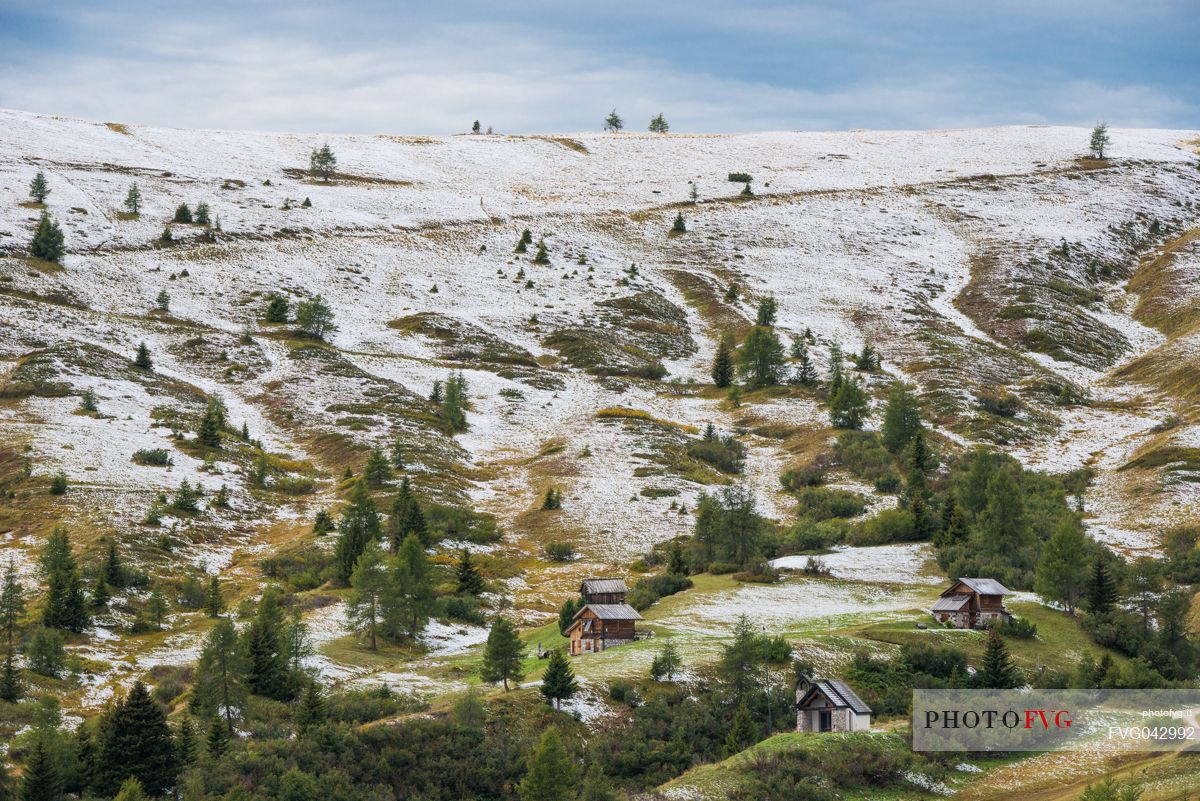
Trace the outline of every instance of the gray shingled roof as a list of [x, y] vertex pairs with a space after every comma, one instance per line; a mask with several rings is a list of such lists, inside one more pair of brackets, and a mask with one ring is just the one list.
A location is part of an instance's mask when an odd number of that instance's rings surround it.
[[642, 616], [632, 607], [627, 604], [587, 604], [575, 614], [574, 619], [580, 618], [584, 610], [591, 610], [600, 620], [642, 620]]
[[834, 679], [818, 681], [816, 687], [837, 707], [849, 707], [857, 714], [871, 714], [871, 709], [842, 681]]
[[628, 591], [627, 587], [623, 579], [617, 578], [591, 578], [583, 581], [580, 590], [581, 594], [602, 594], [625, 593]]
[[972, 578], [960, 577], [958, 580], [969, 587], [977, 593], [984, 595], [1007, 595], [1012, 593], [996, 580], [989, 578]]
[[956, 594], [958, 595], [943, 596], [936, 601], [930, 609], [935, 612], [942, 611], [959, 611], [969, 600], [970, 596], [963, 594]]

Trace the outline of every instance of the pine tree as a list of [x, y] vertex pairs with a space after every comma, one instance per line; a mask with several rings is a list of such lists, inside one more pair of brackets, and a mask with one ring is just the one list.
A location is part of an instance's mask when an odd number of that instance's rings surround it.
[[1099, 159], [1103, 159], [1105, 151], [1111, 142], [1108, 131], [1106, 122], [1100, 122], [1093, 128], [1089, 143], [1089, 150], [1093, 158]]
[[214, 574], [210, 576], [205, 596], [204, 608], [207, 614], [211, 618], [218, 618], [225, 609], [225, 604], [222, 593], [218, 576]]
[[430, 563], [419, 537], [414, 533], [407, 536], [398, 549], [393, 573], [397, 603], [390, 627], [394, 631], [399, 630], [410, 639], [418, 635], [433, 612], [436, 599]]
[[274, 323], [287, 323], [289, 318], [290, 305], [287, 299], [283, 296], [274, 292], [270, 297], [265, 313], [265, 318], [267, 322]]
[[156, 297], [155, 304], [157, 310], [165, 313], [169, 312], [170, 302], [170, 296], [165, 289], [160, 291]]
[[224, 718], [223, 727], [232, 730], [237, 709], [241, 708], [245, 700], [246, 657], [242, 649], [232, 622], [227, 618], [220, 618], [207, 634], [197, 665], [192, 698], [194, 711], [212, 715], [219, 715]]
[[195, 726], [190, 715], [185, 714], [181, 719], [176, 730], [175, 741], [175, 751], [181, 768], [185, 769], [195, 761], [199, 754], [199, 741]]
[[29, 189], [30, 197], [37, 203], [42, 204], [51, 191], [46, 178], [43, 172], [39, 170], [31, 181]]
[[1093, 561], [1090, 575], [1085, 589], [1085, 608], [1089, 613], [1099, 615], [1107, 614], [1117, 602], [1118, 598], [1117, 586], [1111, 575], [1107, 566], [1098, 555]]
[[869, 398], [856, 377], [841, 378], [837, 391], [830, 398], [830, 421], [835, 428], [854, 429], [861, 429], [869, 410]]
[[228, 751], [232, 737], [232, 726], [215, 717], [210, 725], [206, 741], [206, 750], [210, 757], [218, 758]]
[[323, 723], [329, 717], [321, 685], [314, 679], [306, 684], [296, 715], [296, 720], [298, 731], [303, 734], [310, 729]]
[[311, 176], [327, 182], [336, 175], [337, 159], [327, 142], [319, 149], [313, 149], [310, 154], [310, 166], [309, 171]]
[[652, 117], [648, 126], [648, 131], [656, 133], [664, 133], [668, 132], [670, 127], [663, 114], [661, 112]]
[[550, 727], [544, 732], [540, 741], [529, 757], [528, 769], [519, 789], [521, 801], [569, 801], [574, 798], [574, 791], [576, 779], [576, 770], [563, 745], [557, 729]]
[[733, 382], [734, 374], [734, 363], [732, 342], [730, 336], [722, 336], [718, 343], [716, 352], [710, 373], [716, 386], [720, 388], [728, 387]]
[[1024, 495], [1010, 469], [999, 469], [988, 482], [986, 489], [986, 506], [978, 517], [977, 535], [985, 553], [1025, 569], [1032, 568], [1036, 544], [1036, 536], [1029, 524], [1025, 506]]
[[111, 592], [109, 586], [105, 580], [103, 573], [98, 573], [92, 590], [90, 604], [93, 609], [99, 611], [106, 610], [111, 597]]
[[14, 659], [14, 654], [10, 651], [6, 656], [0, 674], [0, 700], [15, 704], [20, 701], [24, 693], [24, 685]]
[[548, 664], [544, 672], [540, 692], [546, 698], [548, 702], [552, 702], [556, 709], [561, 708], [561, 700], [568, 700], [575, 695], [579, 688], [574, 672], [567, 658], [560, 649], [554, 649], [550, 652]]
[[573, 621], [575, 614], [585, 605], [585, 601], [581, 598], [568, 598], [560, 608], [558, 620], [560, 633], [565, 636], [567, 630]]
[[402, 445], [398, 440], [393, 443], [390, 453], [391, 467], [397, 470], [403, 470], [405, 467], [404, 450]]
[[676, 217], [673, 222], [671, 229], [672, 233], [686, 233], [687, 229], [686, 224], [681, 212], [678, 212]]
[[359, 557], [368, 543], [377, 539], [380, 533], [380, 523], [378, 511], [370, 496], [366, 480], [360, 477], [353, 485], [348, 498], [348, 504], [342, 513], [339, 525], [339, 535], [334, 557], [338, 579], [344, 583], [348, 582]]
[[194, 222], [201, 225], [207, 226], [211, 224], [210, 211], [208, 204], [204, 202], [200, 202], [197, 207], [194, 218]]
[[8, 564], [0, 591], [0, 629], [2, 629], [7, 653], [12, 654], [16, 643], [20, 620], [26, 609], [24, 588], [18, 578], [11, 555]]
[[651, 668], [651, 677], [658, 682], [664, 679], [671, 681], [680, 670], [682, 665], [681, 657], [673, 641], [668, 640], [652, 661]]
[[245, 631], [244, 640], [248, 661], [246, 677], [246, 686], [252, 693], [276, 700], [289, 700], [294, 695], [284, 638], [284, 617], [277, 590], [272, 587], [264, 592], [259, 602], [257, 612]]
[[169, 611], [168, 604], [164, 595], [160, 584], [155, 582], [152, 587], [146, 606], [146, 612], [154, 623], [156, 628], [161, 629], [166, 616]]
[[784, 348], [771, 327], [755, 326], [744, 341], [737, 353], [738, 369], [753, 389], [779, 384], [784, 362]]
[[381, 486], [393, 476], [390, 464], [380, 448], [374, 446], [369, 452], [363, 470], [363, 475], [371, 486], [376, 487]]
[[991, 629], [989, 634], [982, 666], [976, 675], [976, 685], [981, 688], [994, 689], [1010, 689], [1020, 686], [1023, 682], [1019, 670], [1012, 662], [1007, 647], [998, 631]]
[[172, 222], [182, 224], [191, 224], [193, 221], [192, 211], [186, 203], [181, 203], [175, 211]]
[[487, 683], [502, 682], [505, 690], [509, 690], [509, 681], [520, 681], [524, 674], [521, 663], [525, 656], [525, 648], [519, 637], [515, 626], [505, 618], [499, 617], [494, 622], [488, 636], [480, 672], [481, 679]]
[[541, 265], [545, 265], [550, 264], [550, 258], [544, 240], [539, 240], [537, 250], [533, 259], [533, 263]]
[[78, 570], [65, 528], [57, 528], [49, 537], [42, 558], [43, 571], [47, 582], [46, 600], [43, 612], [43, 623], [46, 627], [63, 629], [81, 633], [89, 623], [86, 600]]
[[892, 384], [883, 417], [881, 435], [884, 446], [893, 454], [898, 454], [906, 447], [922, 424], [920, 409], [917, 400], [910, 387], [903, 382], [897, 381]]
[[350, 580], [352, 591], [348, 597], [346, 615], [349, 628], [368, 640], [370, 650], [375, 651], [380, 631], [395, 602], [393, 582], [378, 546], [373, 542], [368, 544], [358, 559]]
[[625, 127], [622, 119], [614, 108], [605, 119], [604, 130], [611, 132], [619, 132]]
[[130, 187], [124, 201], [124, 205], [128, 213], [134, 216], [139, 216], [142, 202], [142, 195], [137, 184], [133, 183]]
[[142, 682], [137, 681], [124, 699], [118, 701], [106, 717], [99, 749], [94, 786], [101, 795], [110, 795], [118, 791], [125, 778], [134, 777], [153, 795], [159, 795], [174, 785], [179, 770], [172, 737], [164, 712], [152, 698]]
[[55, 263], [60, 262], [65, 252], [64, 236], [57, 222], [51, 218], [47, 212], [43, 211], [30, 246], [30, 254], [36, 258]]
[[969, 533], [966, 519], [960, 507], [952, 495], [949, 495], [943, 510], [943, 522], [942, 527], [935, 539], [935, 545], [941, 548], [965, 542]]
[[725, 741], [725, 756], [730, 757], [740, 752], [757, 741], [759, 732], [746, 705], [743, 701], [738, 707], [735, 713]]
[[844, 373], [843, 354], [839, 343], [835, 341], [830, 345], [829, 364], [829, 381], [828, 394], [830, 398], [834, 397], [844, 381]]
[[20, 801], [63, 801], [63, 780], [56, 762], [45, 741], [45, 736], [37, 736], [31, 752], [26, 761], [21, 780]]
[[465, 376], [460, 372], [449, 377], [445, 383], [445, 394], [441, 406], [441, 418], [450, 432], [457, 432], [466, 431], [468, 427], [466, 412], [470, 407]]
[[1087, 581], [1086, 550], [1086, 538], [1080, 524], [1072, 517], [1065, 517], [1042, 547], [1041, 556], [1034, 577], [1034, 590], [1043, 597], [1062, 603], [1067, 609], [1068, 614], [1074, 616], [1077, 604], [1084, 592]]
[[769, 328], [774, 326], [776, 322], [778, 308], [776, 299], [772, 296], [767, 296], [761, 300], [757, 309], [755, 325]]
[[807, 344], [801, 338], [795, 338], [793, 342], [792, 357], [798, 361], [794, 375], [794, 383], [804, 386], [814, 386], [817, 382], [817, 374], [816, 369], [810, 357]]
[[315, 339], [322, 340], [328, 335], [336, 332], [339, 328], [334, 322], [334, 316], [331, 308], [323, 301], [323, 297], [319, 294], [309, 300], [300, 302], [297, 306], [296, 315], [296, 323], [302, 332]]
[[471, 553], [467, 548], [463, 548], [456, 570], [456, 593], [480, 596], [486, 589], [486, 584], [478, 568], [473, 561]]
[[424, 545], [430, 545], [427, 521], [407, 477], [402, 478], [400, 489], [393, 503], [388, 521], [388, 533], [390, 549], [393, 553], [397, 552], [404, 539], [411, 534], [415, 534]]
[[153, 364], [149, 349], [144, 342], [140, 342], [138, 347], [136, 356], [134, 362], [135, 367], [148, 371], [153, 369]]
[[327, 510], [322, 509], [318, 511], [314, 518], [313, 529], [314, 536], [322, 536], [335, 529], [335, 525], [333, 519]]

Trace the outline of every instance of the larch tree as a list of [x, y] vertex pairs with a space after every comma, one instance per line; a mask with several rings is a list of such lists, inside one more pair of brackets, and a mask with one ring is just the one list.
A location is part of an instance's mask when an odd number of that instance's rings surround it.
[[1089, 142], [1089, 148], [1091, 156], [1097, 159], [1103, 159], [1106, 150], [1111, 143], [1111, 140], [1108, 133], [1108, 125], [1104, 122], [1099, 122], [1092, 130]]
[[670, 129], [669, 124], [661, 112], [652, 117], [648, 126], [648, 131], [656, 133], [667, 133]]
[[907, 447], [922, 424], [920, 407], [911, 387], [903, 382], [897, 381], [892, 384], [882, 420], [881, 435], [884, 445], [892, 454], [898, 454]]
[[842, 378], [838, 381], [838, 390], [830, 397], [830, 421], [835, 428], [852, 429], [861, 429], [869, 411], [869, 397], [856, 377]]
[[198, 660], [192, 698], [194, 711], [218, 716], [227, 730], [232, 730], [236, 716], [246, 700], [246, 659], [232, 621], [227, 618], [220, 618], [208, 632]]
[[338, 327], [334, 322], [334, 315], [332, 310], [318, 293], [314, 298], [298, 303], [296, 310], [296, 321], [297, 325], [303, 333], [315, 339], [322, 340], [327, 336], [337, 331]]
[[750, 332], [737, 352], [738, 369], [752, 389], [779, 384], [784, 364], [784, 348], [774, 331], [770, 327], [756, 326]]
[[372, 652], [377, 650], [380, 633], [394, 596], [393, 582], [383, 555], [377, 544], [372, 542], [368, 544], [358, 559], [350, 580], [352, 590], [347, 601], [347, 622], [350, 629], [366, 639]]
[[321, 148], [312, 150], [310, 154], [309, 171], [311, 176], [327, 182], [336, 175], [337, 159], [327, 142]]
[[615, 108], [610, 112], [605, 119], [604, 130], [611, 132], [620, 132], [623, 128], [625, 124]]
[[1062, 603], [1073, 617], [1079, 601], [1086, 589], [1088, 575], [1087, 556], [1087, 541], [1081, 525], [1072, 517], [1064, 517], [1042, 548], [1041, 557], [1034, 576], [1034, 590], [1043, 597]]
[[139, 216], [142, 205], [142, 195], [137, 183], [132, 183], [126, 195], [124, 202], [125, 209], [130, 215]]

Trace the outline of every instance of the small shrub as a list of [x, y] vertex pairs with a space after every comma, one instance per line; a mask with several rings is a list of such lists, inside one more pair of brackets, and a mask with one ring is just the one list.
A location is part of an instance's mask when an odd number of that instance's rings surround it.
[[543, 549], [547, 559], [557, 562], [565, 562], [574, 559], [576, 555], [575, 547], [571, 543], [563, 541], [555, 541], [546, 544]]
[[817, 487], [824, 483], [825, 476], [822, 468], [815, 466], [811, 466], [802, 468], [786, 470], [780, 477], [781, 484], [786, 490], [793, 491], [808, 487]]
[[865, 498], [861, 494], [847, 490], [813, 487], [801, 489], [797, 494], [797, 515], [820, 521], [836, 518], [849, 518], [862, 514], [865, 509]]
[[1003, 417], [1014, 417], [1021, 408], [1021, 401], [1016, 395], [1002, 390], [989, 390], [980, 394], [978, 400], [980, 408], [992, 414]]
[[62, 471], [58, 471], [52, 478], [49, 490], [50, 495], [64, 495], [68, 486], [67, 478]]
[[901, 488], [902, 484], [902, 478], [896, 471], [889, 470], [876, 478], [874, 484], [876, 491], [890, 494], [898, 492]]
[[633, 707], [640, 706], [642, 699], [635, 686], [629, 681], [622, 679], [614, 679], [609, 685], [608, 690], [608, 694], [611, 700]]
[[737, 474], [742, 472], [746, 455], [746, 447], [731, 435], [722, 437], [714, 435], [710, 438], [706, 437], [690, 442], [687, 447], [687, 455], [707, 463], [724, 473]]
[[636, 609], [640, 611], [648, 608], [660, 599], [677, 593], [693, 586], [693, 582], [687, 577], [670, 573], [640, 579], [629, 593], [627, 597], [627, 602]]
[[752, 182], [752, 177], [750, 174], [743, 172], [729, 172], [727, 178], [728, 182], [748, 184], [748, 183]]
[[852, 544], [860, 546], [885, 544], [895, 542], [912, 541], [916, 536], [916, 525], [912, 513], [906, 509], [886, 509], [877, 515], [867, 520], [851, 536]]
[[174, 464], [170, 454], [166, 449], [157, 448], [155, 449], [142, 449], [135, 451], [132, 457], [133, 462], [140, 465], [157, 466], [170, 466]]
[[739, 570], [739, 566], [733, 563], [727, 562], [713, 562], [708, 565], [707, 571], [713, 575], [723, 575], [735, 573]]
[[1020, 639], [1031, 639], [1037, 636], [1037, 625], [1025, 618], [1013, 618], [1009, 620], [993, 621], [988, 626], [997, 630], [1002, 636]]

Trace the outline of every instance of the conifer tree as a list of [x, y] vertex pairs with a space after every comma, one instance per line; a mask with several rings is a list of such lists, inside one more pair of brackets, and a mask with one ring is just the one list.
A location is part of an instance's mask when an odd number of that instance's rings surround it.
[[348, 597], [346, 615], [349, 628], [367, 640], [370, 650], [375, 651], [382, 628], [396, 600], [392, 579], [377, 543], [368, 544], [358, 559], [350, 580], [352, 591]]
[[681, 668], [682, 662], [680, 655], [673, 641], [668, 640], [652, 661], [651, 668], [651, 677], [658, 682], [664, 679], [671, 681]]
[[578, 684], [573, 670], [567, 658], [560, 649], [553, 649], [550, 653], [540, 689], [541, 694], [558, 709], [561, 708], [561, 701], [570, 699], [578, 690]]
[[943, 511], [943, 524], [935, 539], [935, 545], [941, 548], [965, 542], [969, 533], [966, 519], [961, 508], [952, 495], [948, 495]]
[[903, 382], [897, 381], [892, 384], [883, 417], [881, 435], [884, 446], [892, 453], [897, 454], [906, 448], [918, 429], [922, 427], [920, 410], [917, 400], [910, 387]]
[[412, 490], [408, 477], [402, 479], [399, 491], [393, 502], [388, 522], [388, 533], [390, 549], [393, 553], [397, 552], [404, 539], [411, 534], [415, 534], [424, 545], [429, 545], [429, 533], [426, 519], [418, 501]]
[[817, 382], [817, 372], [809, 354], [808, 347], [805, 342], [798, 338], [793, 341], [792, 356], [798, 361], [794, 375], [794, 382], [802, 386], [814, 386]]
[[211, 225], [210, 210], [208, 204], [204, 202], [200, 202], [197, 207], [194, 218], [194, 223], [206, 226]]
[[228, 751], [232, 737], [232, 724], [228, 725], [219, 718], [214, 718], [211, 722], [206, 740], [206, 750], [210, 757], [219, 758]]
[[830, 398], [834, 397], [840, 388], [844, 378], [844, 372], [843, 353], [839, 343], [835, 341], [830, 345], [829, 368], [829, 382], [828, 393]]
[[467, 383], [464, 375], [460, 372], [450, 376], [445, 383], [445, 395], [441, 405], [441, 416], [447, 428], [452, 432], [466, 431], [468, 427], [466, 413], [470, 406], [467, 394]]
[[37, 203], [42, 204], [51, 191], [46, 178], [43, 172], [39, 170], [31, 181], [29, 189], [30, 197]]
[[649, 132], [660, 133], [664, 133], [668, 132], [670, 127], [663, 114], [660, 112], [651, 118], [648, 128]]
[[611, 132], [618, 132], [623, 129], [624, 124], [622, 119], [614, 108], [605, 119], [605, 123], [604, 130]]
[[744, 702], [738, 705], [725, 741], [725, 756], [730, 757], [740, 752], [754, 743], [758, 738], [759, 733]]
[[390, 451], [391, 468], [398, 470], [402, 470], [406, 467], [404, 455], [404, 449], [400, 441], [396, 440], [393, 444]]
[[221, 444], [220, 418], [211, 401], [201, 419], [197, 432], [197, 441], [206, 447], [219, 448]]
[[4, 636], [6, 653], [12, 654], [16, 643], [20, 620], [26, 609], [24, 588], [18, 578], [11, 555], [0, 588], [0, 627]]
[[43, 612], [43, 624], [50, 628], [58, 628], [75, 632], [82, 632], [88, 624], [87, 604], [78, 570], [65, 528], [57, 528], [49, 537], [42, 558], [42, 565], [47, 584], [46, 600]]
[[779, 384], [784, 362], [784, 348], [772, 328], [757, 325], [749, 333], [737, 353], [738, 369], [753, 389]]
[[153, 364], [149, 349], [144, 342], [140, 342], [138, 347], [136, 356], [134, 362], [135, 367], [148, 371], [153, 369]]
[[142, 202], [142, 195], [138, 186], [135, 181], [130, 187], [124, 201], [124, 205], [128, 213], [134, 216], [139, 216]]
[[321, 685], [313, 679], [306, 684], [296, 715], [297, 728], [300, 733], [304, 733], [310, 729], [325, 722], [328, 717], [328, 713]]
[[686, 223], [681, 212], [677, 212], [677, 215], [673, 222], [671, 230], [674, 233], [686, 233], [687, 231]]
[[376, 487], [381, 486], [392, 477], [391, 466], [380, 448], [372, 446], [363, 469], [363, 475], [371, 486]]
[[831, 423], [835, 428], [856, 429], [861, 429], [869, 410], [869, 398], [856, 377], [841, 378], [838, 389], [830, 399], [830, 417]]
[[246, 658], [240, 645], [233, 623], [227, 618], [220, 618], [207, 634], [197, 665], [192, 698], [194, 711], [223, 717], [222, 727], [232, 731], [236, 712], [243, 705], [246, 695]]
[[169, 607], [160, 584], [156, 581], [152, 586], [150, 594], [146, 606], [146, 612], [154, 623], [155, 627], [161, 629], [165, 618], [169, 611]]
[[1097, 159], [1103, 159], [1105, 151], [1111, 142], [1108, 131], [1106, 122], [1100, 122], [1093, 128], [1089, 143], [1090, 154]]
[[186, 203], [181, 203], [175, 211], [172, 222], [182, 224], [191, 224], [193, 221], [192, 211]]
[[1080, 524], [1071, 517], [1064, 517], [1041, 549], [1041, 555], [1034, 577], [1034, 589], [1041, 596], [1061, 603], [1066, 607], [1068, 614], [1074, 616], [1077, 605], [1085, 590], [1088, 575], [1086, 561], [1086, 538]]
[[538, 243], [538, 247], [533, 260], [533, 263], [541, 265], [545, 265], [550, 264], [550, 259], [547, 248], [545, 244], [544, 239], [540, 239]]
[[180, 767], [185, 769], [193, 763], [199, 754], [199, 740], [195, 725], [190, 715], [184, 714], [180, 720], [175, 735], [175, 750]]
[[769, 328], [774, 326], [776, 322], [778, 308], [776, 299], [772, 296], [763, 297], [759, 304], [756, 315], [756, 325]]
[[365, 478], [360, 477], [353, 485], [348, 498], [348, 504], [342, 513], [339, 525], [339, 536], [335, 551], [335, 561], [338, 579], [344, 583], [348, 582], [359, 557], [368, 543], [378, 538], [380, 531], [379, 514], [369, 492]]
[[94, 784], [98, 757], [96, 740], [104, 722], [102, 717], [96, 729], [97, 734], [93, 736], [93, 728], [88, 725], [86, 721], [81, 723], [75, 730], [76, 769], [66, 789], [70, 792], [75, 792], [83, 795]]
[[99, 748], [94, 785], [99, 794], [110, 795], [118, 791], [125, 779], [135, 777], [152, 795], [160, 795], [174, 785], [178, 770], [172, 735], [164, 712], [152, 698], [142, 682], [137, 681], [124, 699], [119, 700], [106, 717]]
[[721, 337], [718, 343], [716, 352], [710, 373], [716, 386], [720, 388], [728, 387], [733, 382], [735, 370], [731, 338], [727, 335]]
[[456, 569], [456, 591], [461, 594], [467, 594], [475, 596], [481, 595], [486, 589], [486, 584], [478, 568], [473, 561], [471, 553], [467, 548], [462, 548], [460, 559]]
[[147, 801], [147, 797], [138, 779], [131, 776], [123, 782], [119, 790], [114, 798], [114, 801]]
[[50, 217], [48, 213], [43, 210], [30, 247], [31, 256], [55, 263], [60, 262], [65, 252], [64, 235], [58, 223]]
[[248, 660], [246, 678], [246, 686], [252, 693], [276, 700], [289, 700], [294, 695], [284, 637], [284, 618], [278, 591], [273, 587], [267, 589], [260, 599], [256, 613], [245, 631], [244, 640]]
[[310, 154], [310, 175], [315, 178], [319, 178], [327, 183], [336, 173], [337, 159], [327, 142], [319, 149], [313, 149]]
[[303, 301], [297, 305], [296, 314], [296, 323], [302, 332], [315, 339], [322, 340], [328, 335], [336, 332], [339, 328], [334, 322], [334, 315], [331, 308], [324, 302], [323, 297], [319, 294], [309, 300]]
[[277, 293], [272, 293], [266, 309], [265, 316], [266, 321], [272, 323], [287, 323], [289, 317], [290, 305], [287, 299], [283, 296]]
[[225, 609], [225, 604], [222, 593], [218, 576], [214, 574], [210, 576], [205, 595], [204, 608], [209, 618], [218, 618]]
[[986, 485], [986, 505], [978, 517], [977, 536], [985, 554], [997, 557], [1022, 569], [1032, 569], [1035, 550], [1036, 536], [1029, 524], [1023, 493], [1010, 469], [999, 469]]
[[327, 510], [322, 509], [318, 511], [314, 517], [313, 532], [316, 536], [322, 536], [335, 529], [335, 525], [333, 519]]
[[20, 797], [21, 801], [62, 801], [64, 783], [57, 764], [45, 741], [45, 736], [38, 736], [26, 761], [22, 775]]
[[101, 571], [106, 582], [111, 587], [123, 588], [125, 584], [125, 571], [119, 555], [115, 538], [109, 537], [107, 542], [105, 559], [102, 566]]
[[992, 628], [989, 632], [983, 663], [976, 676], [977, 687], [992, 689], [1010, 689], [1020, 686], [1023, 682], [1019, 670], [1012, 662], [1007, 647], [998, 631]]
[[543, 734], [539, 743], [529, 757], [528, 769], [519, 787], [521, 801], [570, 801], [575, 795], [576, 770], [563, 745], [557, 729], [550, 727]]
[[565, 636], [567, 630], [573, 621], [575, 614], [586, 604], [582, 598], [568, 598], [560, 608], [559, 613], [559, 631]]
[[401, 544], [395, 559], [394, 575], [397, 604], [392, 624], [393, 630], [398, 624], [408, 638], [415, 638], [424, 627], [434, 609], [435, 597], [431, 567], [423, 545], [416, 534], [409, 534]]
[[1107, 614], [1117, 602], [1118, 598], [1117, 586], [1103, 560], [1097, 556], [1093, 561], [1089, 578], [1087, 582], [1085, 594], [1085, 608], [1089, 613], [1099, 615]]
[[686, 577], [689, 573], [688, 565], [684, 557], [683, 549], [679, 542], [677, 541], [672, 543], [669, 554], [669, 561], [667, 570], [668, 574]]
[[91, 606], [94, 610], [101, 611], [106, 610], [108, 603], [111, 598], [111, 592], [102, 572], [98, 573], [92, 590], [90, 602]]
[[515, 626], [505, 618], [498, 617], [492, 625], [486, 644], [480, 674], [481, 679], [488, 683], [502, 682], [505, 690], [509, 690], [509, 681], [520, 681], [524, 674], [521, 663], [526, 653], [525, 648], [519, 637]]
[[0, 669], [0, 700], [15, 704], [20, 701], [24, 694], [24, 685], [14, 659], [14, 654], [11, 650], [6, 656], [3, 665]]

